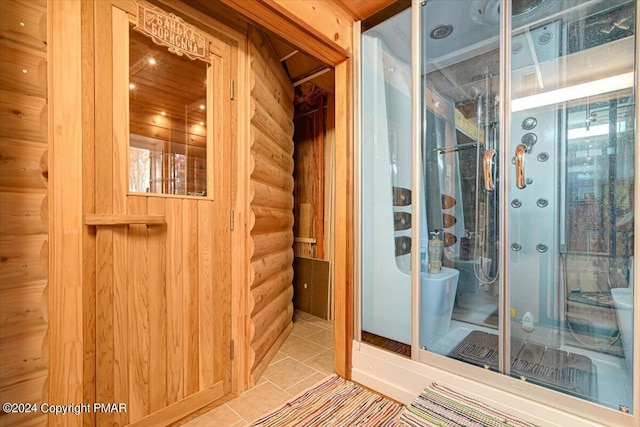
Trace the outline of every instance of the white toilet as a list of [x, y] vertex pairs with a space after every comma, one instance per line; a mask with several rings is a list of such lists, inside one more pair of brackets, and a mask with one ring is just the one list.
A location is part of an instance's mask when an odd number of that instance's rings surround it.
[[616, 311], [621, 338], [628, 372], [632, 373], [633, 349], [633, 284], [629, 288], [612, 288], [611, 293]]
[[421, 273], [420, 308], [420, 346], [429, 348], [438, 337], [446, 335], [449, 329], [460, 271], [446, 267], [442, 267], [440, 274]]
[[[394, 283], [389, 287], [379, 287], [373, 292], [365, 288], [363, 294], [363, 304], [371, 308], [362, 312], [362, 330], [406, 344], [411, 343], [411, 276], [392, 268], [381, 270], [379, 276], [385, 279], [382, 283]], [[460, 271], [442, 266], [441, 273], [437, 274], [421, 273], [421, 288], [420, 345], [424, 346], [428, 339], [444, 334], [448, 331], [453, 309], [459, 275]]]

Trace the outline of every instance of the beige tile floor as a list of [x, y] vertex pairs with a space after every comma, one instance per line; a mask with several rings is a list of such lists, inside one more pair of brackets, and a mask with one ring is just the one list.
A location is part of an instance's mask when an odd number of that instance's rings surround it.
[[215, 426], [220, 427], [238, 427], [243, 426], [264, 414], [272, 410], [299, 393], [315, 384], [334, 372], [334, 324], [304, 312], [296, 311], [293, 320], [295, 325], [291, 334], [280, 349], [256, 386], [234, 399], [184, 424], [185, 427]]

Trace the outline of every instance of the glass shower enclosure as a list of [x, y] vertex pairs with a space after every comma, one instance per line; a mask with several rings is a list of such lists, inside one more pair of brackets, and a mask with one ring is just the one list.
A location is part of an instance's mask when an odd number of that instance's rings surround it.
[[[545, 393], [565, 411], [578, 400], [603, 409], [596, 417], [607, 418], [607, 409], [630, 415], [638, 410], [634, 406], [634, 331], [634, 210], [636, 146], [636, 0], [425, 0], [361, 33], [359, 189], [359, 262], [358, 341], [443, 370], [464, 372], [467, 377], [499, 387], [514, 381], [525, 383], [523, 396]], [[430, 269], [429, 250], [440, 241], [443, 246], [440, 269]]]

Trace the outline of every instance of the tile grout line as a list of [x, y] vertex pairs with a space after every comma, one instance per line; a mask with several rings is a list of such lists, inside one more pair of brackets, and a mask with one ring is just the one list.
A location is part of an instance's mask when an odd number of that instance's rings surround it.
[[[313, 376], [318, 374], [324, 377], [334, 374], [334, 372], [324, 372], [304, 363], [329, 351], [335, 351], [335, 347], [327, 347], [323, 345], [309, 340], [305, 337], [328, 331], [334, 328], [334, 323], [306, 313], [304, 314], [310, 318], [304, 319], [299, 317], [292, 322], [320, 329], [309, 335], [299, 336], [292, 332], [285, 342], [289, 340], [290, 337], [294, 337], [303, 341], [303, 345], [306, 343], [318, 346], [322, 349], [320, 352], [303, 360], [299, 360], [282, 350], [280, 350], [285, 357], [268, 365], [271, 366], [287, 359], [290, 359], [313, 371], [309, 375], [286, 388], [281, 387], [264, 376], [260, 377], [265, 381], [251, 389], [257, 388], [267, 383], [269, 383], [285, 393], [289, 397], [285, 402], [299, 394], [302, 390], [294, 395], [287, 390], [296, 386], [307, 380]], [[241, 395], [224, 404], [235, 415], [240, 418], [229, 427], [234, 427], [249, 424], [252, 420], [247, 420], [228, 404], [241, 397]], [[272, 410], [276, 409], [284, 403], [284, 402], [275, 406]], [[319, 319], [318, 325], [315, 321], [315, 319]], [[334, 335], [336, 330], [333, 330]], [[263, 415], [262, 413], [258, 418]]]
[[[241, 415], [230, 406], [229, 407], [228, 403], [225, 403], [226, 406], [242, 420], [245, 424], [249, 422], [250, 421], [246, 421], [242, 415]], [[232, 401], [238, 398], [239, 396], [232, 400]]]
[[[276, 362], [269, 366], [275, 365], [287, 359], [290, 359], [312, 370], [313, 372], [299, 381], [291, 385], [286, 389], [281, 387], [277, 384], [263, 375], [263, 377], [266, 381], [279, 388], [283, 391], [289, 394], [293, 397], [290, 392], [286, 390], [306, 380], [317, 373], [321, 375], [328, 375], [306, 364], [302, 361], [296, 359], [288, 355], [287, 357], [280, 360], [280, 361]], [[321, 352], [321, 354], [325, 352]], [[309, 358], [305, 360], [309, 360]], [[316, 357], [317, 356], [311, 356]]]

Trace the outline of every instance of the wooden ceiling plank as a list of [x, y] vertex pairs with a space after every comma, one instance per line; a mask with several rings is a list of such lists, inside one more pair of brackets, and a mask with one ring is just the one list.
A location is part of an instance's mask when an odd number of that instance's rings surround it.
[[[304, 53], [300, 53], [291, 59], [287, 61], [286, 65], [293, 82], [301, 79], [324, 67], [324, 64], [316, 59], [311, 57]], [[324, 88], [330, 91], [332, 86], [328, 87], [322, 86]]]
[[329, 72], [321, 75], [309, 81], [322, 89], [323, 89], [330, 93], [334, 93], [335, 83], [335, 78], [333, 70]]

